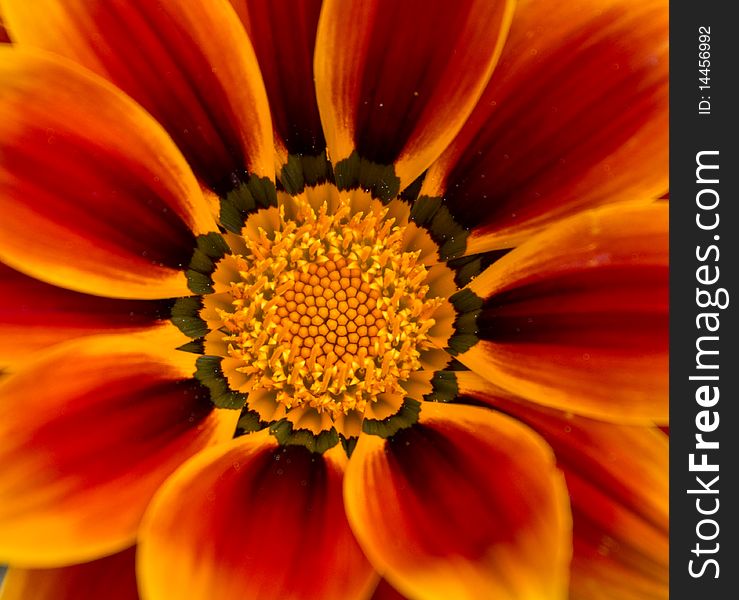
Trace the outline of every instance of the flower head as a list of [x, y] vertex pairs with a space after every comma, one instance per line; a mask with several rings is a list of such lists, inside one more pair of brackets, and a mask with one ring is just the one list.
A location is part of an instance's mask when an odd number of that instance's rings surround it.
[[11, 43], [0, 46], [0, 288], [3, 294], [0, 401], [0, 561], [11, 564], [1, 598], [289, 599], [414, 598], [667, 598], [666, 436], [655, 426], [667, 424], [667, 235], [666, 210], [667, 3], [585, 0], [557, 7], [542, 0], [233, 2], [1, 0], [0, 9]]

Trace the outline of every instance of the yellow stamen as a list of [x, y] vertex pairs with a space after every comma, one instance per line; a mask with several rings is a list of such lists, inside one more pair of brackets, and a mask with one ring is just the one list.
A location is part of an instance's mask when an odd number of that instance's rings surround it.
[[280, 208], [279, 224], [272, 233], [261, 229], [256, 239], [245, 239], [247, 251], [234, 256], [241, 279], [230, 284], [231, 309], [214, 311], [222, 318], [221, 330], [230, 356], [244, 362], [237, 370], [250, 376], [250, 389], [275, 390], [277, 401], [286, 407], [309, 406], [334, 417], [356, 410], [362, 411], [381, 394], [403, 394], [401, 383], [422, 366], [418, 357], [431, 345], [427, 331], [434, 325], [433, 313], [444, 301], [428, 295], [427, 268], [418, 262], [420, 252], [407, 252], [402, 247], [403, 231], [378, 203], [365, 212], [352, 212], [350, 200], [343, 200], [331, 215], [326, 204], [315, 211], [307, 201], [296, 198], [292, 219], [286, 219], [284, 206]]

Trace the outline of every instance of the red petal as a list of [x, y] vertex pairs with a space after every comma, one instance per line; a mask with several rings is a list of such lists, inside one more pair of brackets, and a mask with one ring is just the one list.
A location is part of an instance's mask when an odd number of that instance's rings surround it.
[[7, 32], [2, 19], [2, 15], [0, 13], [0, 43], [10, 43], [10, 39]]
[[461, 127], [491, 74], [498, 57], [512, 17], [513, 2], [506, 0], [466, 0], [458, 2], [439, 0], [408, 0], [399, 3], [392, 0], [328, 0], [323, 4], [316, 45], [315, 67], [318, 102], [331, 156], [334, 163], [348, 157], [355, 147], [361, 157], [386, 165], [394, 164], [403, 188], [419, 176], [444, 149]]
[[139, 106], [103, 80], [77, 66], [52, 55], [11, 46], [0, 46], [0, 152], [4, 156], [0, 166], [0, 258], [11, 266], [44, 281], [79, 291], [114, 297], [159, 298], [189, 294], [181, 266], [189, 261], [194, 247], [194, 236], [215, 229], [215, 224], [190, 169], [165, 132]]
[[573, 511], [574, 545], [570, 592], [572, 598], [668, 598], [669, 529], [668, 505], [669, 491], [669, 463], [668, 438], [655, 428], [614, 425], [548, 409], [514, 398], [470, 372], [458, 372], [456, 378], [460, 396], [470, 398], [513, 416], [530, 426], [550, 444], [566, 477]]
[[248, 0], [231, 0], [247, 31], [254, 47], [267, 92], [276, 137], [284, 143], [289, 153], [317, 155], [326, 148], [316, 100], [313, 71], [313, 57], [321, 0]]
[[635, 3], [630, 0], [576, 0], [553, 7], [546, 3], [528, 0], [520, 1], [501, 59], [479, 103], [458, 136], [428, 173], [421, 193], [444, 197], [446, 204], [460, 223], [474, 229], [466, 244], [468, 254], [514, 246], [538, 229], [581, 209], [607, 203], [659, 197], [668, 187], [668, 8], [664, 0], [651, 0]]
[[383, 578], [378, 585], [374, 593], [371, 598], [371, 600], [407, 600], [406, 597], [399, 592], [394, 588]]
[[53, 286], [27, 276], [0, 263], [0, 297], [4, 298], [0, 310], [0, 368], [15, 365], [21, 366], [30, 354], [57, 343], [77, 337], [109, 332], [131, 332], [140, 331], [163, 324], [169, 315], [168, 303], [161, 301], [121, 300], [88, 295]]
[[387, 440], [374, 436], [362, 435], [352, 456], [345, 480], [345, 499], [350, 523], [368, 557], [383, 576], [405, 595], [414, 598], [504, 599], [565, 598], [570, 554], [570, 520], [566, 489], [560, 473], [555, 468], [551, 451], [537, 435], [508, 417], [475, 407], [423, 403], [419, 424], [401, 431]]
[[1, 600], [102, 600], [135, 600], [139, 598], [135, 573], [135, 548], [130, 548], [123, 552], [91, 562], [55, 569], [31, 569], [11, 568], [6, 576], [2, 589]]
[[239, 411], [223, 411], [212, 408], [207, 391], [190, 379], [192, 359], [185, 353], [161, 347], [162, 337], [128, 335], [90, 337], [58, 346], [3, 380], [0, 386], [0, 461], [5, 466], [0, 473], [0, 562], [31, 566], [58, 566], [86, 560], [123, 549], [133, 543], [141, 516], [155, 490], [183, 461], [206, 446], [232, 437]]
[[457, 357], [461, 362], [495, 384], [533, 402], [616, 422], [665, 423], [668, 417], [667, 387], [668, 373], [668, 223], [666, 203], [660, 202], [649, 205], [622, 205], [592, 210], [571, 218], [534, 237], [493, 264], [469, 285], [469, 289], [485, 300], [477, 322], [479, 342]]
[[366, 597], [376, 584], [376, 576], [356, 543], [346, 520], [341, 493], [343, 467], [339, 452], [312, 454], [302, 446], [280, 447], [266, 429], [200, 454], [181, 468], [163, 487], [153, 501], [145, 519], [140, 537], [139, 574], [142, 590], [149, 600], [180, 598], [203, 600], [315, 598], [334, 600]]
[[274, 177], [272, 133], [266, 95], [252, 47], [235, 13], [225, 0], [198, 1], [158, 0], [40, 0], [30, 3], [20, 0], [9, 0], [4, 3], [5, 16], [16, 41], [67, 56], [110, 80], [136, 100], [161, 123], [185, 155], [197, 176], [210, 187], [231, 186], [231, 175], [246, 169], [261, 176]]

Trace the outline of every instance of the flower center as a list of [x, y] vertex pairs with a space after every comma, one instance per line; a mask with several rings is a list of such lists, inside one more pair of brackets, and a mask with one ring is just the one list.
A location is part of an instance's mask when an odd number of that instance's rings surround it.
[[251, 390], [271, 390], [276, 394], [276, 401], [288, 409], [305, 405], [334, 416], [363, 410], [383, 393], [403, 394], [401, 383], [421, 367], [420, 354], [432, 346], [428, 333], [435, 323], [432, 315], [444, 300], [430, 296], [426, 268], [419, 260], [420, 251], [405, 251], [403, 240], [406, 227], [396, 225], [379, 204], [370, 206], [366, 211], [353, 212], [348, 199], [340, 201], [335, 210], [329, 211], [326, 202], [316, 210], [305, 199], [295, 198], [289, 220], [282, 205], [272, 232], [260, 226], [257, 235], [244, 237], [245, 247], [233, 256], [238, 277], [230, 283], [230, 306], [218, 310], [229, 357], [239, 360], [236, 370], [248, 377]]

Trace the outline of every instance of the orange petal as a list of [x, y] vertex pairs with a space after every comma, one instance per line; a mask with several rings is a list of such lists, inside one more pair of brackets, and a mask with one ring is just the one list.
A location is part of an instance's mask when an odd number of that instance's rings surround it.
[[334, 164], [348, 157], [355, 148], [361, 157], [385, 165], [394, 165], [402, 189], [419, 176], [444, 149], [464, 123], [488, 80], [500, 53], [512, 16], [514, 3], [510, 0], [465, 0], [457, 3], [440, 0], [410, 0], [400, 3], [389, 0], [327, 0], [323, 6], [319, 23], [314, 63], [318, 103], [331, 157]]
[[145, 0], [41, 0], [30, 3], [20, 0], [4, 1], [5, 17], [14, 40], [27, 45], [43, 48], [68, 57], [112, 81], [137, 101], [161, 123], [184, 154], [196, 175], [210, 187], [231, 186], [231, 177], [245, 169], [260, 176], [273, 177], [273, 155], [272, 132], [266, 95], [253, 49], [237, 16], [226, 0], [197, 1], [160, 0], [156, 2]]
[[510, 34], [496, 70], [482, 97], [463, 129], [428, 173], [421, 194], [444, 196], [447, 207], [463, 226], [474, 228], [467, 242], [467, 254], [515, 246], [537, 229], [584, 208], [636, 198], [657, 198], [666, 191], [668, 183], [668, 5], [662, 0], [649, 0], [635, 4], [629, 0], [575, 0], [555, 7], [533, 0], [519, 1]]
[[567, 587], [567, 568], [570, 557], [570, 513], [562, 475], [556, 470], [551, 450], [536, 434], [508, 417], [477, 407], [423, 403], [418, 424], [387, 439], [362, 434], [351, 458], [345, 479], [345, 502], [351, 526], [371, 562], [395, 588], [411, 598], [529, 600], [565, 598]]
[[58, 345], [0, 383], [0, 461], [4, 466], [0, 474], [0, 561], [17, 565], [47, 567], [88, 560], [131, 546], [144, 510], [155, 490], [185, 459], [210, 444], [232, 437], [239, 411], [214, 410], [206, 390], [190, 378], [192, 357], [159, 345], [162, 338], [133, 334], [92, 337]]
[[0, 257], [7, 264], [38, 279], [78, 291], [114, 297], [159, 298], [189, 294], [181, 265], [188, 263], [194, 248], [194, 236], [216, 228], [196, 181], [185, 162], [165, 132], [140, 107], [108, 83], [73, 64], [47, 53], [10, 46], [0, 46], [0, 182]]
[[146, 515], [140, 536], [138, 571], [142, 591], [149, 600], [184, 598], [194, 600], [218, 598], [224, 600], [251, 598], [282, 600], [288, 598], [318, 598], [325, 600], [366, 597], [376, 584], [376, 576], [356, 543], [346, 520], [341, 493], [345, 457], [340, 447], [323, 455], [312, 454], [302, 446], [280, 447], [266, 429], [200, 454], [187, 463], [169, 479], [155, 497]]
[[21, 366], [31, 354], [54, 344], [82, 336], [103, 333], [142, 331], [163, 324], [169, 316], [169, 306], [167, 301], [125, 300], [107, 298], [74, 292], [50, 285], [27, 276], [0, 263], [0, 297], [4, 299], [0, 312], [0, 368]]
[[139, 600], [135, 572], [135, 548], [130, 548], [120, 553], [88, 563], [53, 569], [33, 569], [11, 568], [8, 572], [0, 596], [0, 600], [102, 600]]
[[288, 151], [295, 154], [318, 155], [325, 149], [325, 142], [316, 100], [313, 72], [313, 55], [321, 0], [248, 0], [231, 0], [244, 25], [253, 44], [268, 95], [275, 135], [285, 146]]
[[479, 342], [457, 357], [466, 366], [497, 385], [531, 401], [577, 413], [616, 422], [665, 423], [668, 417], [668, 207], [663, 201], [647, 205], [624, 204], [587, 211], [569, 219], [536, 236], [494, 263], [467, 287], [484, 301], [477, 321]]
[[668, 504], [669, 492], [669, 457], [667, 436], [657, 429], [609, 424], [542, 407], [512, 397], [471, 372], [457, 372], [455, 377], [461, 399], [468, 398], [509, 414], [531, 427], [550, 444], [567, 481], [573, 513], [574, 552], [571, 570], [570, 597], [586, 600], [613, 598], [647, 599], [668, 598], [669, 528]]

